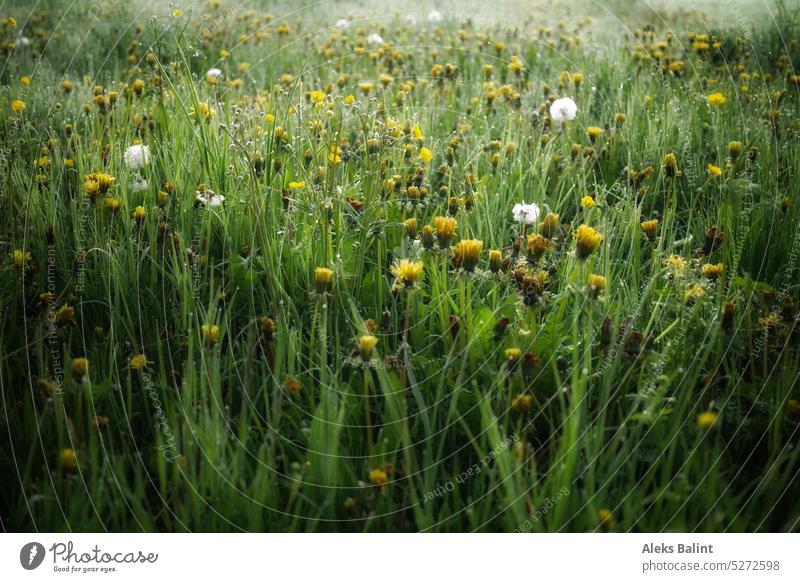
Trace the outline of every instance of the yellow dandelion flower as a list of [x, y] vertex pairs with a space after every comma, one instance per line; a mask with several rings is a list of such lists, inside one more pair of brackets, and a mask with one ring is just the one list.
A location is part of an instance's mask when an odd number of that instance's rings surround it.
[[707, 97], [707, 101], [709, 105], [716, 107], [723, 105], [726, 101], [726, 97], [720, 92], [716, 92], [708, 95]]
[[358, 347], [362, 360], [366, 362], [371, 360], [374, 349], [378, 343], [378, 338], [370, 334], [368, 335], [363, 335], [358, 337]]
[[425, 147], [423, 147], [420, 151], [420, 157], [422, 161], [426, 163], [430, 162], [433, 158], [433, 156], [431, 150]]
[[708, 430], [715, 427], [717, 423], [718, 419], [718, 414], [715, 412], [710, 410], [699, 413], [696, 418], [696, 424], [700, 429], [704, 430]]
[[11, 108], [14, 113], [21, 113], [25, 110], [26, 106], [25, 101], [18, 99], [16, 99], [11, 102]]
[[211, 346], [215, 345], [218, 340], [219, 332], [219, 327], [216, 325], [203, 324], [201, 327], [201, 334], [203, 343], [207, 346]]
[[477, 264], [482, 248], [483, 242], [479, 240], [468, 239], [459, 241], [454, 248], [454, 263], [457, 268], [461, 268], [467, 272], [473, 272]]
[[422, 261], [412, 261], [407, 259], [403, 259], [392, 265], [391, 272], [395, 277], [395, 281], [393, 287], [396, 290], [413, 288], [422, 275], [424, 266]]
[[576, 252], [579, 259], [587, 259], [599, 246], [603, 239], [603, 236], [598, 233], [595, 229], [587, 225], [583, 224], [578, 227], [576, 234]]

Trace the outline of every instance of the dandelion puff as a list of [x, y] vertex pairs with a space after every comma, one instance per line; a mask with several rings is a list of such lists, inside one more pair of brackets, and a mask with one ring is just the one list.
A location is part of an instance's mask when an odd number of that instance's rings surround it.
[[575, 119], [577, 111], [577, 106], [573, 99], [565, 97], [556, 100], [551, 104], [550, 111], [550, 115], [556, 122], [561, 123]]
[[428, 21], [433, 22], [438, 22], [442, 21], [443, 18], [441, 13], [437, 10], [433, 10], [428, 13], [427, 17]]
[[336, 21], [335, 26], [336, 28], [341, 30], [348, 29], [349, 27], [349, 22], [346, 18], [341, 18]]
[[149, 161], [150, 157], [149, 147], [141, 144], [129, 146], [124, 155], [124, 159], [127, 166], [132, 169], [135, 170], [143, 168]]
[[540, 209], [538, 205], [534, 203], [527, 204], [523, 202], [515, 204], [512, 210], [512, 213], [515, 221], [524, 225], [536, 223], [540, 214]]

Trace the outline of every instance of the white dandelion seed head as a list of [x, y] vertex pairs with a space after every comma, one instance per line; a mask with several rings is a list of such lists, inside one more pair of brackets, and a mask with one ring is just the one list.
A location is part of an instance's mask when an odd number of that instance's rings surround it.
[[575, 119], [578, 108], [574, 100], [568, 97], [564, 97], [556, 100], [551, 104], [550, 111], [550, 115], [556, 122], [561, 123]]
[[134, 170], [140, 169], [146, 165], [149, 161], [150, 155], [148, 146], [139, 144], [131, 146], [125, 151], [124, 158], [125, 162], [128, 167]]
[[524, 203], [516, 203], [512, 210], [515, 221], [521, 224], [535, 224], [537, 221], [540, 214], [540, 209], [538, 205], [534, 203], [527, 204], [523, 202]]

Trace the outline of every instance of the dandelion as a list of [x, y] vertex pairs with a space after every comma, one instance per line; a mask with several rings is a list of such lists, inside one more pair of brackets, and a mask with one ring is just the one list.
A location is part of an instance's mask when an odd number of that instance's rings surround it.
[[367, 43], [371, 45], [380, 45], [384, 44], [384, 40], [382, 36], [376, 33], [371, 33], [367, 38]]
[[420, 157], [422, 161], [426, 163], [430, 162], [433, 158], [433, 156], [431, 150], [425, 147], [423, 147], [420, 151]]
[[709, 163], [707, 166], [707, 170], [710, 176], [713, 177], [717, 177], [721, 175], [722, 171], [721, 167], [713, 165], [714, 164]]
[[423, 263], [420, 261], [413, 261], [406, 259], [402, 259], [391, 266], [391, 272], [395, 277], [395, 281], [393, 285], [393, 289], [398, 290], [413, 288], [422, 276], [423, 272]]
[[718, 419], [718, 414], [713, 411], [710, 410], [699, 413], [696, 418], [696, 426], [702, 430], [709, 430], [715, 427], [717, 423]]
[[374, 349], [378, 343], [378, 338], [370, 334], [368, 335], [363, 335], [358, 337], [358, 346], [360, 355], [363, 361], [368, 363], [372, 358]]
[[537, 262], [551, 246], [550, 240], [539, 234], [531, 234], [527, 240], [527, 250], [529, 259], [533, 262]]
[[146, 215], [146, 209], [142, 206], [138, 206], [134, 209], [132, 217], [135, 222], [140, 223], [145, 219]]
[[88, 377], [89, 363], [89, 359], [82, 357], [72, 358], [72, 362], [71, 366], [73, 376], [77, 382], [83, 382]]
[[77, 467], [77, 459], [75, 451], [71, 448], [65, 448], [61, 450], [59, 457], [59, 465], [62, 471], [70, 473], [75, 471]]
[[722, 262], [717, 264], [704, 264], [702, 267], [702, 272], [705, 277], [712, 280], [716, 280], [722, 275], [724, 268]]
[[382, 489], [388, 481], [388, 476], [385, 470], [380, 468], [376, 468], [371, 470], [369, 474], [369, 480], [373, 485], [380, 486]]
[[292, 394], [297, 395], [302, 391], [302, 386], [300, 382], [297, 378], [293, 376], [288, 376], [284, 381], [284, 389], [288, 392]]
[[742, 142], [738, 141], [731, 141], [728, 145], [728, 152], [730, 157], [733, 161], [737, 160], [741, 153], [742, 149]]
[[321, 294], [327, 292], [330, 288], [334, 273], [331, 269], [324, 267], [317, 267], [314, 271], [314, 285], [317, 293]]
[[15, 269], [25, 272], [32, 268], [32, 254], [29, 252], [18, 249], [14, 249], [9, 254]]
[[481, 240], [461, 240], [454, 246], [454, 263], [457, 268], [461, 268], [468, 273], [474, 272], [483, 244]]
[[658, 219], [651, 219], [640, 223], [640, 227], [643, 233], [644, 233], [650, 241], [655, 240], [657, 234], [659, 222]]
[[537, 222], [540, 213], [540, 209], [538, 205], [534, 203], [527, 204], [523, 202], [514, 205], [512, 212], [515, 221], [520, 224], [527, 225], [533, 224]]
[[406, 234], [410, 238], [414, 239], [417, 235], [417, 226], [418, 228], [417, 219], [414, 217], [407, 219], [403, 222]]
[[502, 252], [499, 250], [489, 250], [488, 254], [489, 258], [489, 268], [492, 273], [496, 273], [500, 271], [502, 264]]
[[558, 214], [549, 211], [540, 224], [540, 232], [545, 238], [550, 239], [554, 236], [558, 228], [560, 218]]
[[600, 293], [605, 289], [606, 285], [606, 278], [600, 275], [590, 274], [588, 278], [588, 285], [590, 293], [592, 297], [597, 298]]
[[341, 18], [337, 20], [335, 24], [335, 28], [342, 30], [348, 29], [350, 24], [348, 20], [344, 18]]
[[586, 134], [589, 139], [593, 143], [602, 135], [603, 129], [599, 127], [593, 126], [589, 126], [586, 130]]
[[603, 239], [603, 237], [593, 228], [587, 225], [583, 224], [578, 227], [576, 234], [576, 252], [579, 259], [586, 259], [598, 248]]
[[11, 108], [14, 113], [21, 113], [25, 110], [26, 106], [25, 102], [19, 99], [11, 101]]
[[196, 192], [195, 205], [200, 205], [209, 208], [218, 208], [222, 206], [225, 199], [225, 197], [201, 186]]
[[726, 97], [720, 92], [716, 92], [708, 95], [707, 97], [707, 101], [709, 105], [716, 107], [723, 105], [726, 101]]
[[142, 370], [150, 363], [147, 359], [145, 354], [139, 354], [134, 356], [130, 359], [129, 366], [131, 370], [138, 371]]
[[215, 345], [217, 342], [219, 334], [219, 327], [216, 325], [203, 324], [201, 327], [201, 333], [203, 344], [210, 347]]
[[305, 186], [305, 182], [303, 181], [290, 181], [288, 185], [289, 189], [292, 190], [299, 190], [304, 188]]
[[449, 247], [450, 242], [454, 236], [457, 226], [457, 222], [454, 218], [447, 216], [436, 216], [434, 219], [434, 223], [436, 234], [440, 248], [444, 249]]
[[674, 275], [682, 275], [685, 269], [686, 261], [682, 257], [678, 255], [673, 254], [668, 257], [666, 261], [667, 267]]
[[517, 412], [524, 415], [528, 414], [531, 410], [533, 406], [533, 396], [526, 394], [521, 394], [516, 396], [512, 402], [512, 408]]
[[602, 528], [605, 532], [611, 529], [616, 525], [616, 520], [612, 513], [609, 509], [604, 508], [598, 511], [598, 519], [601, 530]]
[[577, 105], [570, 97], [565, 97], [556, 100], [551, 104], [549, 112], [552, 119], [560, 124], [575, 119], [577, 111]]
[[513, 372], [516, 368], [521, 358], [522, 354], [521, 349], [515, 347], [511, 347], [504, 350], [504, 357], [509, 369], [509, 372]]
[[664, 158], [663, 165], [665, 172], [668, 177], [677, 177], [681, 175], [681, 173], [678, 169], [677, 162], [677, 156], [673, 153], [668, 153]]
[[588, 209], [593, 208], [596, 204], [596, 200], [592, 196], [586, 195], [581, 198], [580, 203], [581, 206]]
[[129, 168], [136, 170], [140, 169], [146, 165], [149, 161], [150, 156], [149, 147], [145, 145], [137, 144], [129, 147], [124, 154], [124, 158], [125, 162]]
[[426, 19], [430, 22], [438, 22], [442, 21], [442, 16], [440, 12], [436, 10], [431, 10], [428, 14]]
[[214, 117], [216, 113], [207, 103], [203, 102], [198, 102], [195, 106], [189, 110], [189, 115], [194, 116], [199, 120], [207, 121]]
[[218, 68], [211, 68], [206, 72], [205, 77], [206, 81], [210, 84], [215, 84], [222, 78], [223, 74], [222, 70]]

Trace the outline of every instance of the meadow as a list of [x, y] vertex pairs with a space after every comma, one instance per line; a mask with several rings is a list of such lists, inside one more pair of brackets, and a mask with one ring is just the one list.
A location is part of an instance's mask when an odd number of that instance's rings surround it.
[[135, 1], [0, 3], [0, 462], [0, 524], [4, 531], [636, 532], [641, 531], [755, 532], [800, 530], [800, 315], [796, 303], [800, 280], [800, 8], [793, 2], [644, 3], [625, 1], [441, 5], [203, 1], [168, 6]]

